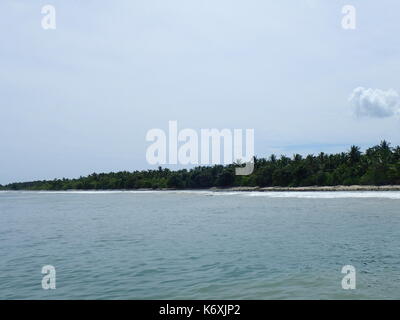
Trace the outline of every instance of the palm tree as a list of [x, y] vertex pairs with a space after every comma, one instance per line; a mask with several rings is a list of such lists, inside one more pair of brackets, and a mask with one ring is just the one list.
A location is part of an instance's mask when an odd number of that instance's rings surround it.
[[348, 153], [349, 162], [352, 164], [354, 164], [360, 161], [361, 155], [360, 147], [353, 145], [352, 145]]
[[300, 154], [296, 154], [293, 156], [293, 160], [296, 162], [300, 162], [302, 160], [302, 156]]
[[393, 149], [393, 154], [395, 162], [396, 161], [400, 161], [400, 146], [397, 146], [397, 147]]
[[378, 152], [380, 160], [380, 162], [385, 163], [385, 164], [389, 162], [392, 155], [392, 149], [390, 146], [390, 142], [389, 144], [386, 140], [382, 140], [378, 148]]

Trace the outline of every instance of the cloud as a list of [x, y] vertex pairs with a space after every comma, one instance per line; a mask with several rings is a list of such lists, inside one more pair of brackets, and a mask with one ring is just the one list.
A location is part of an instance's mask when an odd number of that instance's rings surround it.
[[380, 118], [391, 117], [400, 114], [400, 97], [398, 93], [394, 90], [390, 89], [386, 91], [380, 89], [376, 89], [359, 87], [354, 89], [352, 93], [349, 98], [350, 102], [354, 108], [355, 116], [362, 117], [367, 117]]

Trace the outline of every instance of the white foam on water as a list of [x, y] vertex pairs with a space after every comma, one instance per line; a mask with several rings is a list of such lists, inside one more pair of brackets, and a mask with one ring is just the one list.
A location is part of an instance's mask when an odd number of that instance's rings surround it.
[[253, 197], [285, 198], [294, 198], [317, 199], [329, 199], [352, 198], [379, 198], [396, 199], [400, 199], [400, 191], [319, 191], [305, 192], [301, 191], [279, 192], [259, 192], [245, 192], [246, 196]]

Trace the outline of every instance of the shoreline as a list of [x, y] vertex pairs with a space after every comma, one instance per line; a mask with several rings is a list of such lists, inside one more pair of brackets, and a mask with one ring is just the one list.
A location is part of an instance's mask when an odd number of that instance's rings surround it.
[[221, 188], [212, 188], [209, 190], [218, 191], [247, 191], [270, 192], [296, 192], [319, 191], [325, 191], [329, 192], [336, 191], [400, 191], [400, 185], [373, 186], [367, 185], [366, 186], [360, 185], [353, 185], [349, 186], [319, 186], [297, 187], [262, 187], [264, 188], [256, 187], [243, 187]]
[[296, 187], [243, 187], [221, 188], [210, 188], [210, 190], [219, 191], [247, 191], [270, 192], [310, 192], [317, 191], [319, 192], [324, 191], [328, 192], [353, 191], [400, 191], [400, 185], [386, 185], [382, 186], [362, 185], [355, 185], [347, 186], [339, 185], [337, 186], [318, 186]]
[[79, 189], [57, 190], [34, 190], [24, 189], [16, 190], [4, 189], [0, 191], [14, 191], [49, 192], [72, 191], [83, 191], [81, 192], [90, 191], [97, 192], [106, 191], [201, 191], [224, 192], [340, 192], [371, 191], [400, 191], [400, 185], [385, 185], [381, 186], [365, 185], [353, 185], [349, 186], [340, 185], [336, 186], [317, 186], [295, 187], [231, 187], [225, 188], [215, 187], [199, 189], [179, 189], [169, 188], [153, 189], [149, 188], [131, 189]]

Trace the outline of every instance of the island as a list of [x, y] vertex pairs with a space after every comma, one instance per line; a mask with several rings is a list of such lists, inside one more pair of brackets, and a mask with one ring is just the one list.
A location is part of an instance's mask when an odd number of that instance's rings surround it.
[[0, 190], [107, 190], [176, 189], [180, 190], [191, 189], [202, 189], [248, 191], [364, 191], [400, 191], [400, 146], [392, 147], [386, 140], [381, 143], [369, 148], [362, 152], [360, 147], [353, 145], [348, 151], [334, 154], [326, 154], [322, 152], [317, 155], [312, 154], [305, 156], [296, 154], [291, 157], [272, 155], [267, 158], [254, 157], [255, 168], [253, 173], [247, 176], [235, 175], [235, 168], [239, 165], [235, 163], [227, 165], [201, 166], [173, 171], [167, 168], [158, 167], [157, 169], [130, 172], [126, 171], [105, 173], [94, 173], [87, 176], [74, 179], [60, 179], [10, 183], [0, 187]]

